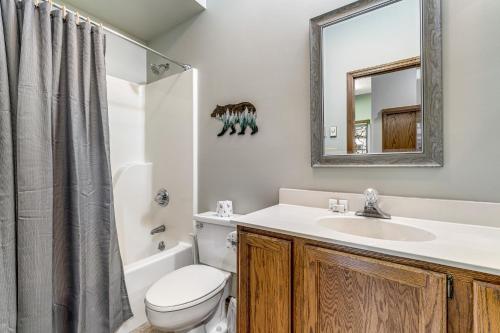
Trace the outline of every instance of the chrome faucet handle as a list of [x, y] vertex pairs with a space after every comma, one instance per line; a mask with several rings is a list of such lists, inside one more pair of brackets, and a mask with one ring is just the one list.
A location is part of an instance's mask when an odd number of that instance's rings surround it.
[[160, 207], [165, 207], [169, 204], [170, 198], [170, 196], [166, 189], [162, 188], [156, 193], [154, 200]]
[[364, 191], [365, 201], [365, 206], [373, 206], [377, 204], [378, 200], [378, 191], [372, 188], [369, 188]]
[[378, 205], [378, 193], [374, 188], [369, 188], [364, 191], [365, 201], [364, 208], [361, 210], [354, 213], [359, 216], [362, 216], [376, 218], [390, 219], [391, 215], [384, 212]]

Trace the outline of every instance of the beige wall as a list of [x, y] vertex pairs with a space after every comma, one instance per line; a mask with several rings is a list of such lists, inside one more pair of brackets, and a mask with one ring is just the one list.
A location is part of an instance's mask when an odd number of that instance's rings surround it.
[[[200, 108], [199, 133], [199, 210], [214, 209], [216, 200], [233, 199], [236, 212], [246, 212], [277, 203], [279, 187], [287, 187], [358, 192], [369, 186], [376, 187], [382, 194], [500, 202], [500, 106], [497, 102], [500, 91], [500, 0], [443, 0], [444, 93], [445, 167], [437, 169], [378, 168], [374, 169], [311, 169], [310, 161], [308, 19], [349, 2], [345, 0], [251, 0], [209, 0], [207, 10], [167, 35], [152, 42], [152, 46], [175, 58], [192, 64], [199, 69]], [[256, 136], [215, 137], [221, 124], [208, 116], [216, 104], [232, 103], [246, 100], [251, 101], [257, 106], [260, 131]]]

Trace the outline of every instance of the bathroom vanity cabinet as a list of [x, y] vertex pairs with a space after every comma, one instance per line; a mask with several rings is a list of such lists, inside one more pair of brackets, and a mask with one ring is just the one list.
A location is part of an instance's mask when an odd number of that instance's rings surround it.
[[238, 324], [240, 333], [267, 332], [279, 333], [283, 332], [405, 332], [500, 333], [500, 276], [446, 266], [316, 241], [239, 226], [238, 265], [239, 281]]

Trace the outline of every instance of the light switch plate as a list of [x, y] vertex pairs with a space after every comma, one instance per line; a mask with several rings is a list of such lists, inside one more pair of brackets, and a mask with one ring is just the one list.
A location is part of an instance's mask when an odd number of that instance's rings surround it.
[[337, 126], [332, 126], [328, 129], [330, 130], [330, 135], [328, 135], [332, 138], [336, 138], [337, 136]]

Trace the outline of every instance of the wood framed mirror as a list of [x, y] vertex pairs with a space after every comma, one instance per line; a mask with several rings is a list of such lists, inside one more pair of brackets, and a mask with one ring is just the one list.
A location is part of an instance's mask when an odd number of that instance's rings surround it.
[[441, 24], [441, 0], [360, 0], [310, 20], [311, 84], [311, 162], [313, 167], [375, 166], [438, 167], [443, 165], [442, 123]]

